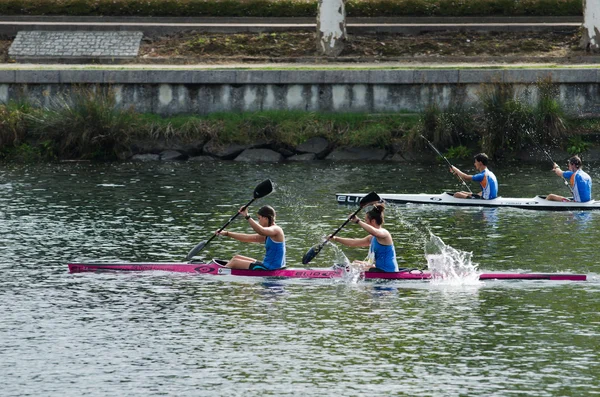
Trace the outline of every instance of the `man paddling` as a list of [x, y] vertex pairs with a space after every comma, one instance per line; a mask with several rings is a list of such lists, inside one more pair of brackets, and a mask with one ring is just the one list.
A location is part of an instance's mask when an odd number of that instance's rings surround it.
[[283, 229], [275, 224], [276, 212], [271, 206], [266, 205], [257, 210], [258, 222], [253, 219], [248, 213], [247, 207], [243, 207], [238, 211], [247, 221], [256, 234], [249, 234], [217, 230], [216, 234], [232, 238], [242, 242], [265, 243], [266, 253], [262, 262], [252, 258], [240, 255], [235, 255], [226, 265], [227, 268], [258, 270], [275, 270], [285, 267], [286, 263], [285, 256], [286, 253], [285, 240]]
[[471, 198], [491, 200], [497, 197], [498, 193], [498, 184], [495, 176], [487, 167], [489, 161], [488, 156], [484, 153], [480, 153], [474, 156], [474, 165], [478, 173], [475, 175], [468, 175], [458, 169], [457, 167], [453, 166], [450, 168], [450, 172], [458, 175], [461, 179], [471, 181], [479, 182], [482, 189], [482, 192], [475, 194], [463, 191], [454, 193], [454, 197], [459, 198]]
[[590, 176], [581, 169], [582, 165], [581, 159], [577, 156], [572, 156], [568, 162], [568, 171], [562, 171], [559, 166], [555, 163], [554, 164], [553, 172], [557, 175], [564, 178], [568, 181], [573, 193], [573, 199], [554, 194], [550, 194], [547, 196], [547, 200], [552, 201], [558, 201], [567, 202], [571, 201], [580, 202], [586, 202], [591, 200], [592, 181]]

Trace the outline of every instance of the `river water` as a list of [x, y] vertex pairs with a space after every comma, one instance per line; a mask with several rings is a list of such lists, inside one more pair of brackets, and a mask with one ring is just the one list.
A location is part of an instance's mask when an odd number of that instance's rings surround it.
[[[342, 280], [279, 280], [202, 276], [161, 272], [129, 273], [68, 274], [67, 263], [78, 261], [182, 261], [190, 248], [208, 237], [250, 199], [255, 185], [270, 177], [277, 185], [274, 193], [251, 206], [251, 214], [262, 204], [272, 204], [278, 211], [278, 222], [287, 233], [288, 266], [299, 267], [306, 250], [340, 225], [354, 208], [336, 204], [336, 192], [434, 193], [461, 188], [442, 164], [420, 165], [337, 163], [281, 164], [187, 163], [58, 164], [27, 166], [4, 165], [0, 170], [0, 374], [0, 396], [95, 396], [118, 395], [261, 396], [265, 395], [348, 396], [398, 395], [415, 396], [505, 396], [509, 395], [576, 396], [600, 394], [600, 265], [596, 259], [600, 237], [600, 213], [556, 212], [407, 205], [388, 208], [385, 225], [393, 234], [401, 266], [424, 266], [425, 244], [435, 235], [451, 248], [469, 254], [482, 271], [574, 272], [588, 274], [588, 282], [510, 281], [466, 282], [456, 281], [379, 283]], [[565, 193], [566, 187], [544, 165], [513, 164], [494, 168], [503, 197], [531, 197], [536, 194]], [[204, 259], [229, 257], [237, 252], [261, 259], [264, 248], [219, 237], [203, 250]], [[310, 265], [327, 267], [344, 256], [350, 259], [365, 259], [366, 249], [326, 247]], [[354, 225], [348, 225], [339, 236], [356, 237], [365, 235]], [[228, 230], [250, 232], [246, 221], [235, 220]], [[600, 168], [593, 165], [586, 168], [595, 181], [600, 181]], [[472, 164], [457, 164], [472, 173]]]

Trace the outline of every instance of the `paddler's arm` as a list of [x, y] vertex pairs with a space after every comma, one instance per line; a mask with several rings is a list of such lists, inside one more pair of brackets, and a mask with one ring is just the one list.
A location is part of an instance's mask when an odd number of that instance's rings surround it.
[[473, 176], [466, 174], [453, 165], [452, 168], [449, 170], [453, 173], [456, 174], [462, 178], [463, 180], [472, 181]]
[[553, 172], [557, 175], [561, 177], [563, 177], [564, 171], [561, 170], [559, 166], [555, 163], [554, 164]]
[[[250, 225], [259, 235], [245, 235], [254, 237], [250, 240], [246, 240], [243, 236], [244, 240], [240, 240], [239, 238], [233, 237], [241, 241], [247, 242], [251, 242], [264, 243], [266, 239], [265, 236], [271, 235], [265, 234], [262, 226], [252, 219], [248, 212], [248, 207], [242, 207], [239, 211], [240, 215], [241, 215], [248, 221]], [[241, 233], [236, 233], [237, 236], [241, 236]]]
[[355, 222], [371, 235], [379, 239], [383, 239], [387, 238], [390, 234], [386, 231], [381, 229], [378, 229], [357, 218]]
[[370, 245], [372, 235], [365, 236], [367, 237], [357, 239], [353, 238], [344, 238], [335, 236], [331, 237], [331, 240], [350, 247], [365, 247]]
[[264, 243], [266, 237], [256, 234], [250, 234], [234, 232], [227, 231], [223, 231], [219, 233], [219, 235], [229, 237], [242, 242], [259, 243]]
[[264, 227], [262, 226], [252, 218], [248, 217], [247, 219], [249, 224], [252, 228], [255, 231], [260, 235], [264, 236], [268, 236], [272, 238], [276, 237], [281, 233], [281, 229], [277, 226], [273, 225], [268, 227]]

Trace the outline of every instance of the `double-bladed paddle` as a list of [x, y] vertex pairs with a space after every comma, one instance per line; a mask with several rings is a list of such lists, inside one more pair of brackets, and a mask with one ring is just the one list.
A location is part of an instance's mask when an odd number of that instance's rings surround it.
[[[422, 135], [420, 135], [437, 154], [448, 164], [451, 169], [453, 166], [445, 156], [441, 154], [435, 146], [426, 138]], [[473, 193], [469, 187], [463, 179], [459, 175], [455, 173], [455, 174], [462, 183], [471, 194], [473, 194]]]
[[[533, 142], [538, 148], [541, 152], [543, 152], [546, 156], [553, 164], [557, 164], [555, 162], [547, 151], [541, 147], [541, 146], [534, 137], [529, 130], [526, 130], [526, 132], [529, 136]], [[563, 178], [564, 183], [569, 189], [571, 193], [572, 194], [573, 194], [573, 190], [566, 179]]]
[[[268, 179], [256, 186], [253, 194], [253, 198], [242, 208], [242, 210], [247, 208], [252, 202], [259, 198], [269, 195], [273, 190], [272, 180]], [[214, 234], [208, 239], [201, 242], [191, 250], [189, 252], [186, 257], [186, 260], [189, 261], [197, 254], [211, 241], [215, 238], [217, 234]], [[238, 211], [235, 215], [230, 218], [218, 231], [218, 233], [225, 229], [234, 219], [236, 219], [240, 212]]]
[[332, 237], [336, 235], [345, 225], [347, 225], [351, 218], [357, 214], [361, 209], [370, 204], [376, 202], [380, 202], [381, 198], [375, 192], [371, 192], [360, 200], [359, 204], [359, 208], [354, 212], [352, 216], [347, 219], [336, 231], [327, 237], [325, 241], [320, 244], [314, 246], [310, 248], [302, 258], [302, 263], [306, 265], [315, 258], [322, 249], [329, 241]]

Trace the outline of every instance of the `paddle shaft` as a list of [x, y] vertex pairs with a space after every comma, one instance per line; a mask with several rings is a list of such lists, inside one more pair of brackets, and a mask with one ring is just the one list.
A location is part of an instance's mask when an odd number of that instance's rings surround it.
[[259, 184], [255, 189], [253, 195], [253, 199], [248, 202], [244, 207], [233, 216], [214, 234], [206, 241], [202, 241], [191, 250], [190, 250], [185, 260], [190, 260], [199, 252], [223, 230], [239, 215], [239, 213], [249, 207], [250, 204], [255, 200], [266, 196], [270, 194], [273, 190], [273, 185], [271, 180], [267, 179]]
[[358, 214], [358, 213], [362, 208], [363, 207], [359, 207], [353, 214], [352, 216], [347, 219], [346, 220], [344, 223], [329, 236], [328, 237], [323, 244], [323, 245], [327, 242], [333, 237], [342, 229], [349, 223], [350, 219]]
[[245, 206], [228, 220], [217, 232], [217, 234], [214, 234], [208, 239], [204, 245], [205, 246], [216, 237], [218, 233], [219, 233], [225, 229], [229, 224], [239, 216], [240, 212], [249, 207], [255, 200], [255, 198], [254, 198], [248, 202]]
[[359, 207], [341, 226], [325, 239], [321, 244], [311, 247], [302, 258], [302, 263], [306, 265], [315, 258], [322, 249], [330, 240], [334, 236], [343, 228], [347, 225], [351, 218], [357, 215], [360, 210], [371, 203], [378, 202], [382, 200], [375, 192], [371, 192], [365, 196], [360, 200]]
[[[539, 150], [543, 152], [548, 159], [552, 162], [553, 166], [557, 163], [552, 159], [552, 158], [548, 152], [537, 142], [529, 131], [526, 131], [534, 143], [538, 148]], [[572, 194], [573, 194], [573, 190], [566, 179], [562, 178], [564, 183], [569, 189], [571, 193]]]
[[[447, 163], [450, 168], [453, 168], [453, 166], [445, 156], [426, 138], [422, 135], [420, 136], [424, 139], [425, 139], [429, 146]], [[457, 177], [471, 194], [473, 194], [473, 193], [464, 180], [459, 175], [455, 173]]]
[[352, 217], [357, 215], [358, 213], [363, 207], [359, 207], [353, 214], [352, 216], [347, 219], [346, 220], [341, 226], [330, 235], [329, 235], [323, 243], [321, 243], [315, 251], [318, 252], [329, 242], [331, 238], [332, 238], [347, 225]]

